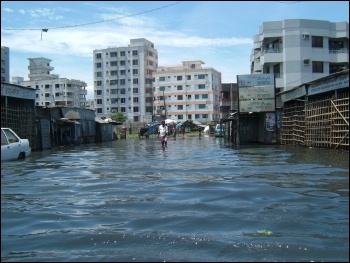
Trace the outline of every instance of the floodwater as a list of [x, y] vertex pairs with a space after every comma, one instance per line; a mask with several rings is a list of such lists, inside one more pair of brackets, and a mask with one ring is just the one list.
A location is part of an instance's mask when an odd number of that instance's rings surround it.
[[223, 262], [303, 261], [314, 262], [326, 261], [349, 262], [349, 153], [335, 150], [278, 146], [241, 146], [239, 150], [227, 146], [224, 139], [206, 136], [169, 139], [167, 148], [163, 149], [157, 138], [120, 140], [112, 142], [59, 148], [41, 152], [33, 152], [32, 156], [22, 161], [1, 163], [1, 262], [20, 261], [85, 261], [170, 262], [218, 261]]

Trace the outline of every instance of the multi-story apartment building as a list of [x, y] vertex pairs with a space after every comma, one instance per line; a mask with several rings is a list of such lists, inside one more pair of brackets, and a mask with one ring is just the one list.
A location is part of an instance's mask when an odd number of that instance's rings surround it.
[[274, 73], [276, 78], [276, 86], [277, 92], [289, 90], [297, 86], [329, 75], [349, 68], [349, 26], [348, 22], [333, 22], [317, 20], [297, 19], [289, 19], [281, 21], [264, 22], [259, 29], [259, 34], [254, 36], [254, 47], [251, 54], [251, 74], [268, 73]]
[[1, 49], [1, 82], [5, 82], [8, 83], [10, 82], [10, 78], [9, 55], [9, 48], [4, 46], [2, 46]]
[[120, 112], [124, 113], [131, 122], [152, 122], [153, 105], [152, 74], [158, 66], [158, 53], [153, 43], [143, 38], [139, 39], [131, 39], [130, 44], [126, 47], [111, 47], [104, 49], [93, 51], [94, 85], [94, 95], [96, 116], [99, 118], [109, 118], [113, 113]]
[[206, 68], [202, 67], [203, 61], [197, 60], [193, 61], [185, 61], [181, 63], [184, 65], [174, 66], [166, 66], [158, 67], [157, 71], [153, 73], [154, 103], [154, 115], [164, 115], [168, 118], [178, 121], [185, 121], [189, 119], [201, 122], [218, 121], [220, 118], [220, 101], [221, 79], [221, 73], [212, 68]]
[[63, 78], [59, 78], [59, 75], [49, 73], [55, 68], [49, 65], [52, 60], [45, 58], [29, 58], [29, 67], [28, 65], [29, 73], [29, 80], [24, 81], [15, 76], [13, 80], [20, 85], [36, 89], [36, 96], [35, 105], [38, 106], [48, 107], [59, 106], [64, 106], [80, 108], [85, 108], [86, 98], [87, 92], [86, 88], [87, 84], [85, 82], [78, 80]]

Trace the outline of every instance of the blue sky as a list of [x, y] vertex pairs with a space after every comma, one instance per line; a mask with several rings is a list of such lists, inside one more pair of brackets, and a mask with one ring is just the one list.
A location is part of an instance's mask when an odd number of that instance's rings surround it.
[[[159, 66], [180, 65], [186, 60], [201, 60], [205, 62], [204, 67], [211, 67], [221, 72], [223, 83], [236, 82], [236, 75], [250, 74], [250, 56], [253, 45], [253, 39], [263, 22], [290, 19], [312, 19], [339, 22], [349, 21], [349, 1], [178, 1], [32, 1], [1, 1], [1, 46], [10, 47], [10, 77], [19, 76], [28, 81], [28, 58], [44, 57], [52, 60], [51, 64], [54, 68], [51, 74], [57, 74], [64, 78], [82, 80], [88, 84], [88, 98], [93, 98], [93, 50], [116, 46], [120, 47], [127, 46], [132, 38], [145, 38], [154, 43], [155, 47], [158, 51]], [[42, 28], [47, 28], [48, 32], [41, 32]]]

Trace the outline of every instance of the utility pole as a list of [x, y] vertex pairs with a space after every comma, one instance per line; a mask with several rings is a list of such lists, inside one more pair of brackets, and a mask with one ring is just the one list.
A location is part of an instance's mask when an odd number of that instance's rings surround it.
[[165, 119], [167, 119], [167, 115], [166, 106], [164, 92], [164, 88], [163, 90], [163, 101], [164, 105], [163, 103], [164, 107], [165, 115]]

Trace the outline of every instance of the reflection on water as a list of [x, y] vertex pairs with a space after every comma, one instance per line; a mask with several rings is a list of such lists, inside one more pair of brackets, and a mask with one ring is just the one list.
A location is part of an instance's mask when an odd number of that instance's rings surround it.
[[169, 140], [167, 148], [162, 148], [158, 139], [125, 140], [72, 147], [62, 147], [49, 151], [33, 152], [32, 156], [23, 161], [2, 163], [1, 168], [1, 257], [3, 261], [163, 261], [349, 261], [349, 173], [348, 152], [320, 149], [279, 146], [242, 146], [239, 150], [228, 147], [223, 139], [203, 136], [200, 141], [197, 136]]

